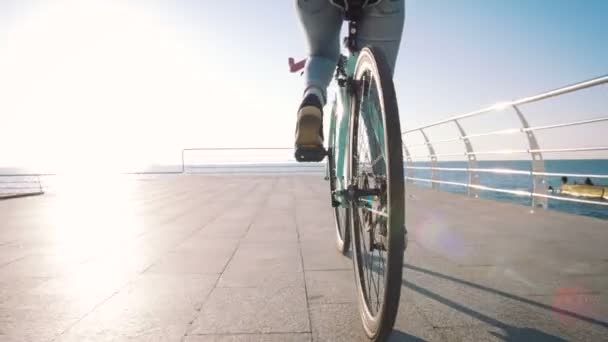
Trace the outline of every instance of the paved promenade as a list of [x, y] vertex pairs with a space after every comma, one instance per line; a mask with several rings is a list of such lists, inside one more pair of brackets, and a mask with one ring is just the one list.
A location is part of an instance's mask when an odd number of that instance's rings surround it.
[[[319, 176], [208, 176], [184, 175], [98, 184], [64, 184], [46, 195], [0, 201], [0, 341], [351, 341], [364, 340], [357, 309], [351, 259], [338, 254], [334, 246], [334, 225], [326, 182]], [[410, 243], [406, 253], [400, 311], [391, 341], [608, 341], [608, 221], [551, 212], [530, 213], [530, 208], [438, 192], [411, 186], [407, 193], [407, 219]]]

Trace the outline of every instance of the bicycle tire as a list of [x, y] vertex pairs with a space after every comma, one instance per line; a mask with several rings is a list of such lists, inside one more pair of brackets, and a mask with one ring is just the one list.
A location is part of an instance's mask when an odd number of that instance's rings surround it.
[[[333, 208], [334, 210], [334, 215], [336, 230], [336, 249], [343, 255], [348, 254], [350, 247], [350, 228], [349, 224], [350, 220], [349, 218], [350, 214], [347, 208], [337, 206]], [[335, 141], [336, 137], [336, 132], [334, 131], [331, 135], [332, 139], [328, 147], [329, 152], [327, 162], [328, 162], [330, 186], [330, 192], [332, 203], [334, 202], [333, 193], [336, 189], [335, 183], [337, 178], [336, 171], [336, 164], [335, 159], [338, 155], [338, 149]], [[334, 123], [331, 129], [336, 130], [336, 112], [337, 108], [335, 101], [332, 110], [332, 118], [334, 119]]]
[[[354, 82], [355, 87], [350, 132], [349, 165], [349, 180], [359, 189], [378, 189], [376, 197], [357, 198], [356, 203], [351, 206], [351, 235], [353, 247], [353, 260], [360, 314], [365, 332], [369, 339], [375, 341], [383, 341], [389, 336], [393, 328], [398, 309], [402, 282], [403, 257], [406, 243], [405, 238], [405, 193], [401, 134], [397, 102], [391, 73], [385, 58], [381, 51], [373, 47], [366, 47], [361, 50], [355, 67]], [[378, 104], [372, 111], [367, 107], [369, 103], [365, 102], [365, 91], [369, 95], [374, 87], [374, 80]], [[364, 153], [371, 155], [374, 151], [381, 154], [372, 161], [370, 156], [370, 170], [365, 170], [366, 166], [360, 162]], [[372, 269], [379, 261], [381, 263], [386, 255], [386, 264], [381, 271]], [[366, 138], [371, 150], [363, 151], [363, 142]], [[377, 140], [374, 148], [369, 142], [371, 138]], [[385, 176], [377, 176], [381, 171], [385, 171]], [[374, 303], [372, 289], [377, 297]], [[378, 163], [381, 156], [385, 163]], [[380, 258], [373, 256], [376, 251]], [[372, 205], [370, 198], [376, 199]], [[367, 129], [362, 135], [363, 126]], [[382, 284], [384, 291], [379, 293]], [[379, 281], [374, 280], [374, 273]], [[379, 209], [373, 206], [380, 204]], [[370, 242], [365, 244], [366, 237]], [[368, 250], [371, 257], [366, 256]]]

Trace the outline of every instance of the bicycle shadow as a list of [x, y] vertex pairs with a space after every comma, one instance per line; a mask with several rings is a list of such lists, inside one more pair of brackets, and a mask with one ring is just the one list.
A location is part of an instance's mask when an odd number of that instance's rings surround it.
[[[537, 302], [530, 299], [492, 288], [451, 276], [417, 266], [406, 264], [404, 264], [404, 268], [419, 272], [454, 282], [463, 285], [479, 290], [494, 294], [508, 299], [516, 301], [539, 308], [566, 316], [608, 329], [608, 322], [596, 319], [592, 317], [585, 316], [578, 313], [552, 306]], [[404, 278], [404, 283], [407, 282]]]
[[[484, 314], [464, 305], [454, 301], [405, 279], [405, 277], [402, 282], [402, 286], [435, 301], [501, 330], [502, 334], [492, 331], [488, 332], [495, 337], [508, 342], [530, 341], [553, 342], [568, 341], [561, 337], [547, 333], [537, 329], [528, 327], [519, 327], [508, 324], [497, 319]], [[557, 313], [608, 329], [608, 322], [589, 317], [570, 311], [541, 303], [509, 293], [474, 283], [417, 266], [404, 264], [404, 268], [423, 273], [450, 281], [512, 300], [552, 312]], [[418, 337], [396, 329], [389, 338], [389, 341], [426, 341]], [[347, 257], [352, 258], [348, 254]]]
[[[536, 329], [530, 328], [520, 328], [512, 327], [505, 329], [505, 336], [492, 332], [489, 333], [493, 336], [507, 342], [533, 341], [537, 342], [565, 342], [566, 340], [556, 336], [547, 334]], [[398, 330], [394, 330], [388, 340], [390, 342], [426, 342], [427, 340], [408, 334]]]
[[[503, 335], [495, 332], [488, 332], [493, 336], [508, 342], [532, 341], [549, 342], [562, 342], [567, 340], [560, 337], [542, 331], [534, 328], [524, 327], [517, 327], [503, 322], [456, 302], [415, 284], [404, 279], [402, 285], [426, 297], [434, 300], [438, 302], [487, 324], [502, 330]], [[416, 340], [408, 339], [408, 335], [401, 337], [397, 337], [390, 341], [418, 341]]]

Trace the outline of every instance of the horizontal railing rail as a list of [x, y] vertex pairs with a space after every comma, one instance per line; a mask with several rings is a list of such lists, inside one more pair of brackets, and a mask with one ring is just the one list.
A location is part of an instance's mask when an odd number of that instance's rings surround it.
[[468, 118], [495, 111], [505, 109], [509, 107], [536, 102], [553, 97], [608, 83], [608, 74], [600, 77], [589, 80], [546, 92], [541, 94], [507, 102], [501, 102], [479, 110], [449, 117], [449, 118], [411, 129], [405, 130], [402, 134], [406, 134], [418, 131], [424, 129], [463, 119]]
[[[470, 112], [451, 116], [447, 118], [404, 131], [403, 147], [406, 160], [406, 180], [411, 181], [429, 183], [431, 187], [438, 190], [441, 185], [464, 187], [469, 195], [478, 197], [481, 191], [505, 193], [517, 196], [531, 197], [531, 206], [547, 208], [549, 199], [563, 201], [604, 205], [608, 205], [608, 201], [600, 199], [592, 200], [571, 197], [560, 194], [550, 187], [547, 179], [553, 177], [572, 177], [604, 180], [608, 178], [608, 174], [579, 172], [547, 172], [544, 155], [574, 153], [608, 151], [608, 143], [594, 146], [582, 146], [578, 147], [566, 146], [554, 148], [541, 148], [534, 132], [585, 125], [595, 125], [608, 122], [608, 117], [602, 116], [585, 119], [531, 126], [523, 112], [521, 106], [602, 85], [608, 84], [608, 75], [596, 78], [520, 99], [500, 103]], [[484, 132], [467, 132], [463, 125], [464, 121], [474, 117], [489, 116], [509, 108], [513, 109], [522, 127], [499, 129]], [[471, 139], [482, 137], [506, 136], [515, 134], [523, 134], [527, 138], [528, 148], [498, 149], [474, 149]], [[515, 190], [484, 185], [480, 184], [480, 174], [509, 175], [528, 176], [531, 180], [530, 191]], [[480, 168], [478, 157], [485, 156], [503, 156], [510, 157], [528, 154], [530, 163], [529, 170], [501, 168]], [[460, 133], [457, 137], [432, 140], [427, 132], [430, 129], [447, 125], [455, 125]], [[460, 182], [442, 180], [440, 174], [447, 172], [459, 172], [466, 175], [467, 182]], [[438, 152], [435, 146], [456, 143], [457, 142], [464, 144], [463, 152]], [[441, 158], [448, 162], [455, 157], [464, 158], [467, 167], [452, 167], [439, 165]], [[425, 140], [421, 143], [407, 144], [411, 134], [420, 134]], [[415, 175], [417, 171], [425, 172], [428, 176], [424, 177]], [[420, 153], [423, 148], [427, 149], [426, 153]], [[421, 163], [430, 163], [430, 165], [418, 165]], [[608, 199], [608, 193], [603, 197]]]
[[4, 174], [0, 176], [0, 199], [6, 198], [17, 197], [43, 194], [44, 192], [43, 186], [39, 174]]
[[[317, 165], [297, 163], [293, 155], [293, 147], [215, 147], [213, 148], [186, 148], [181, 151], [181, 169], [182, 173], [186, 173], [188, 169], [195, 170], [225, 170], [231, 167], [237, 166], [241, 169], [251, 170], [254, 169], [258, 172], [296, 172], [308, 170], [313, 171], [320, 171], [326, 168], [321, 165]], [[194, 152], [199, 152], [203, 153], [203, 158], [208, 158], [205, 162], [196, 164], [196, 163], [186, 163], [186, 156]], [[297, 166], [297, 168], [287, 169], [288, 166]], [[277, 167], [286, 167], [278, 171]]]

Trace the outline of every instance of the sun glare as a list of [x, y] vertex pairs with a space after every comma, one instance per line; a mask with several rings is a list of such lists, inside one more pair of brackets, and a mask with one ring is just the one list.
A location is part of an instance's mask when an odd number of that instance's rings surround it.
[[[180, 138], [198, 125], [196, 114], [209, 108], [202, 105], [199, 94], [209, 92], [209, 79], [219, 71], [204, 70], [202, 63], [204, 54], [192, 44], [188, 44], [175, 26], [169, 25], [152, 6], [140, 6], [122, 1], [80, 0], [43, 1], [11, 26], [4, 52], [0, 46], [0, 73], [4, 75], [0, 83], [0, 92], [7, 95], [0, 107], [0, 112], [9, 113], [11, 122], [17, 128], [6, 141], [21, 141], [19, 148], [29, 153], [28, 160], [35, 160], [46, 168], [65, 173], [71, 170], [94, 169], [111, 170], [139, 168], [148, 163], [166, 162], [167, 157], [179, 158], [178, 149], [188, 144]], [[179, 115], [193, 117], [195, 124], [187, 128], [180, 127]]]
[[134, 210], [138, 207], [131, 202], [137, 182], [124, 176], [116, 175], [93, 175], [81, 173], [54, 177], [51, 194], [56, 197], [46, 212], [49, 216], [48, 220], [54, 227], [58, 253], [67, 258], [86, 258], [98, 253], [109, 252], [119, 247], [133, 236], [138, 234], [143, 227], [143, 223]]

